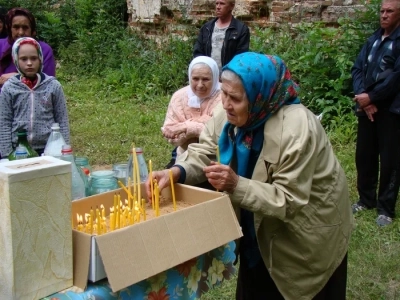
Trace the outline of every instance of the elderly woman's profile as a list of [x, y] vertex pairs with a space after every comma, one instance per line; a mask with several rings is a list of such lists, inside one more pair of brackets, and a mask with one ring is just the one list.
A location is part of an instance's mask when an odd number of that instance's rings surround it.
[[[291, 299], [295, 300], [324, 299], [341, 300], [346, 298], [347, 262], [347, 253], [353, 222], [345, 174], [334, 154], [331, 144], [322, 126], [313, 113], [300, 103], [298, 95], [299, 87], [293, 80], [284, 62], [276, 56], [247, 52], [235, 56], [223, 69], [221, 76], [222, 105], [218, 107], [200, 135], [198, 143], [192, 143], [171, 168], [174, 182], [194, 185], [206, 180], [215, 188], [228, 194], [237, 214], [244, 235], [238, 242], [238, 251], [240, 262], [236, 293], [236, 299]], [[169, 172], [165, 170], [152, 173], [161, 188], [169, 185]], [[220, 165], [215, 161], [217, 145], [220, 152]], [[147, 189], [150, 196], [150, 181], [147, 181]]]

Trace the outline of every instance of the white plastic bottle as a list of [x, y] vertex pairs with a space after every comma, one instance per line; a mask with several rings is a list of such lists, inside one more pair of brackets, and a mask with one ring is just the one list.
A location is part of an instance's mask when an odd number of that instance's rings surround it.
[[62, 148], [61, 153], [62, 151], [61, 159], [67, 161], [71, 163], [71, 173], [72, 181], [71, 185], [72, 191], [72, 201], [75, 200], [80, 199], [85, 197], [86, 192], [86, 188], [85, 183], [80, 172], [80, 168], [78, 169], [77, 165], [76, 165], [72, 149], [70, 145], [63, 145]]
[[58, 123], [53, 123], [51, 127], [52, 131], [49, 137], [44, 150], [44, 155], [51, 156], [58, 158], [60, 158], [62, 154], [61, 152], [62, 150], [62, 146], [66, 144], [64, 139], [60, 131], [60, 127]]

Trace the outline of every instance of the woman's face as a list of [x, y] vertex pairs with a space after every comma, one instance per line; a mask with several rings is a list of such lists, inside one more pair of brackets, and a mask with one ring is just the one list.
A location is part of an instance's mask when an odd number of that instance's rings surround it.
[[206, 65], [202, 65], [200, 66], [194, 66], [191, 73], [191, 78], [190, 85], [192, 90], [194, 94], [200, 98], [204, 98], [209, 96], [210, 95], [213, 84], [212, 72], [210, 68]]
[[12, 19], [12, 24], [11, 28], [12, 38], [14, 41], [22, 37], [32, 37], [32, 33], [31, 26], [29, 19], [26, 16], [18, 15]]
[[248, 110], [249, 103], [247, 99], [246, 93], [242, 84], [240, 80], [230, 80], [222, 79], [221, 89], [222, 93], [222, 103], [227, 115], [228, 122], [238, 127], [241, 127], [245, 125], [249, 117]]

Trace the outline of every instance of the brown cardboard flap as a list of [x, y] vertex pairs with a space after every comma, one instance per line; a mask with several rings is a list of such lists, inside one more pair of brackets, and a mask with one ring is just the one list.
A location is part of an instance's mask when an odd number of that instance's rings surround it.
[[[228, 196], [225, 195], [214, 200], [207, 201], [203, 203], [129, 227], [115, 231], [111, 234], [97, 236], [96, 239], [111, 288], [114, 292], [161, 272], [202, 254], [242, 236], [241, 230], [235, 216]], [[214, 199], [216, 192], [212, 192]], [[192, 191], [190, 198], [194, 196]]]
[[73, 239], [73, 251], [74, 255], [73, 260], [73, 285], [85, 290], [87, 284], [89, 268], [89, 262], [91, 250], [91, 236], [87, 234], [74, 230], [72, 231]]

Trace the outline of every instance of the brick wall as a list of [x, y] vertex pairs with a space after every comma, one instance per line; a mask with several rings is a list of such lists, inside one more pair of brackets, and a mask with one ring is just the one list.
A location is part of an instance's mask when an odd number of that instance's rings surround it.
[[[299, 0], [283, 1], [261, 0], [237, 0], [233, 14], [251, 27], [254, 26], [266, 27], [273, 26], [278, 26], [283, 23], [295, 24], [301, 22], [313, 22], [320, 21], [325, 23], [330, 26], [335, 26], [339, 17], [353, 14], [356, 9], [362, 9], [362, 0], [327, 0], [315, 1]], [[199, 26], [214, 16], [215, 4], [215, 0], [127, 0], [130, 25], [134, 28], [150, 33], [171, 32], [179, 32], [189, 25], [195, 25]]]

